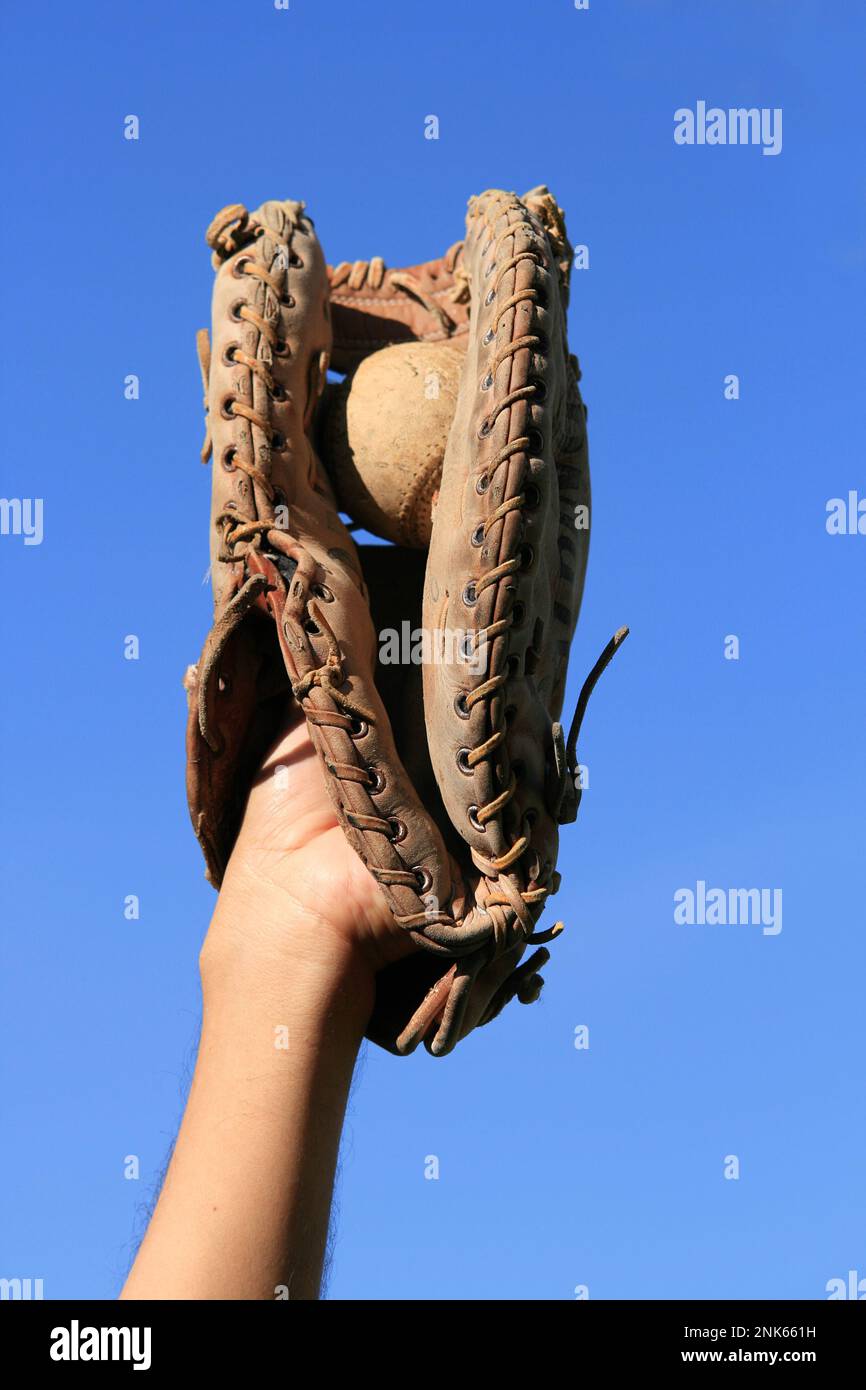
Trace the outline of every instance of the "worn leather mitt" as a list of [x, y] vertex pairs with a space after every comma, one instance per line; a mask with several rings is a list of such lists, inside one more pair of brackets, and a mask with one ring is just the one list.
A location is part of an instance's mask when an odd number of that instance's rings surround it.
[[[588, 529], [574, 520], [590, 500], [584, 411], [564, 333], [570, 254], [561, 213], [545, 188], [523, 198], [493, 191], [470, 201], [466, 237], [437, 262], [390, 273], [376, 260], [328, 271], [303, 203], [267, 202], [252, 215], [239, 204], [222, 210], [207, 232], [216, 271], [212, 346], [199, 335], [208, 423], [204, 457], [213, 457], [211, 548], [215, 617], [200, 660], [188, 674], [188, 797], [211, 881], [219, 887], [253, 778], [292, 698], [302, 705], [335, 809], [350, 842], [380, 885], [400, 928], [424, 949], [380, 972], [368, 1035], [391, 1051], [408, 1054], [422, 1041], [435, 1056], [448, 1052], [471, 1028], [492, 1018], [512, 996], [529, 1003], [540, 991], [544, 946], [520, 964], [527, 941], [539, 945], [560, 929], [535, 930], [547, 897], [557, 889], [558, 825], [577, 813], [576, 738], [588, 693], [626, 631], [614, 637], [584, 685], [567, 740], [558, 721], [585, 569]], [[364, 464], [378, 497], [372, 510], [343, 495], [356, 441], [366, 438], [360, 370], [393, 348], [434, 353], [450, 420], [442, 465], [400, 443]], [[404, 545], [355, 547], [339, 511]], [[332, 352], [335, 365], [353, 376], [316, 414]], [[360, 435], [348, 419], [355, 387], [362, 406]], [[314, 433], [327, 452], [337, 495], [313, 445]], [[382, 648], [385, 634], [399, 634], [396, 661]], [[413, 426], [423, 446], [425, 414]], [[383, 398], [373, 373], [371, 401]]]

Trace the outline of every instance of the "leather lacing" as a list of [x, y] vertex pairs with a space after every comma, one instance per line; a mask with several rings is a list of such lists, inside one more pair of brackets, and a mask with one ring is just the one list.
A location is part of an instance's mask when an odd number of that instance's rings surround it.
[[[563, 928], [560, 922], [542, 934], [531, 931], [539, 910], [559, 876], [545, 864], [545, 881], [520, 891], [511, 877], [503, 874], [529, 849], [529, 838], [522, 834], [506, 853], [489, 862], [472, 850], [476, 865], [497, 881], [475, 904], [487, 923], [458, 923], [442, 910], [396, 917], [407, 929], [420, 928], [430, 949], [461, 955], [493, 936], [495, 956], [518, 940], [547, 942]], [[223, 543], [220, 561], [248, 563], [247, 578], [232, 580], [232, 597], [216, 623], [199, 685], [201, 732], [213, 750], [220, 751], [211, 705], [220, 655], [230, 633], [269, 586], [262, 573], [267, 560], [261, 549], [265, 535], [270, 548], [296, 561], [295, 582], [315, 562], [291, 537], [275, 528], [273, 519], [256, 520], [225, 508], [218, 518]], [[339, 643], [320, 608], [305, 599], [305, 611], [328, 643], [326, 662], [291, 682], [310, 722], [321, 727], [338, 727], [353, 735], [360, 724], [373, 722], [372, 712], [361, 708], [347, 689]], [[411, 1050], [435, 1018], [442, 1016], [433, 1051], [449, 1052], [458, 1038], [471, 987], [483, 962], [479, 956], [464, 974], [448, 973], [439, 984], [448, 986], [444, 1012], [440, 994], [424, 1002], [398, 1040], [400, 1050]], [[262, 234], [285, 248], [288, 273], [290, 244], [269, 227], [256, 224], [243, 207], [234, 204], [218, 215], [208, 232], [216, 266]], [[527, 1004], [537, 997], [542, 983], [535, 973], [549, 954], [541, 948], [508, 977], [478, 1022], [489, 1022], [514, 995]], [[331, 272], [331, 287], [379, 289], [384, 281], [385, 263], [378, 257], [369, 262], [344, 263]], [[394, 271], [388, 279], [393, 288], [414, 297], [451, 334], [455, 322], [410, 272]], [[581, 692], [568, 741], [568, 764], [572, 764], [580, 721], [593, 686], [627, 630], [623, 629], [605, 649]], [[368, 866], [382, 886], [406, 886], [421, 895], [431, 880], [423, 866], [390, 869]], [[241, 415], [263, 432], [275, 450], [286, 446], [267, 418], [233, 395], [221, 403], [226, 416]], [[343, 808], [348, 822], [359, 831], [385, 834], [395, 844], [405, 831], [400, 822]], [[453, 303], [465, 303], [469, 295], [468, 273], [458, 259], [464, 243], [458, 241], [445, 253], [445, 267], [455, 280], [447, 295]], [[266, 472], [231, 448], [220, 462], [245, 473], [273, 505], [277, 495]], [[325, 759], [330, 775], [380, 791], [375, 768]], [[290, 303], [281, 280], [251, 259], [238, 258], [234, 273], [254, 276], [269, 288], [278, 303]], [[245, 304], [235, 306], [235, 317], [254, 325], [275, 355], [281, 347], [276, 325]], [[280, 392], [269, 365], [234, 346], [232, 358], [257, 375], [271, 398]], [[485, 491], [497, 469], [515, 454], [527, 451], [531, 441], [529, 435], [499, 450], [478, 480], [479, 491]], [[488, 434], [497, 417], [520, 400], [539, 397], [539, 386], [531, 382], [495, 403], [486, 422]], [[513, 771], [508, 788], [474, 813], [481, 827], [502, 813], [514, 794], [516, 782]], [[477, 580], [476, 593], [482, 592], [519, 568], [519, 556], [510, 556]], [[501, 745], [506, 733], [503, 723], [466, 756], [472, 769]], [[503, 671], [465, 695], [467, 711], [482, 699], [491, 699], [508, 679]], [[499, 505], [484, 522], [483, 533], [526, 504], [526, 492]], [[491, 374], [515, 351], [540, 344], [539, 335], [524, 335], [496, 354]], [[517, 293], [498, 309], [494, 333], [504, 313], [524, 299], [537, 300], [537, 292], [531, 288]], [[507, 271], [528, 257], [541, 265], [537, 252], [525, 249], [500, 268], [493, 294]], [[484, 629], [485, 641], [501, 635], [514, 624], [512, 613]], [[315, 686], [326, 692], [336, 708], [322, 711], [307, 699]], [[199, 341], [202, 370], [207, 383], [209, 349]], [[522, 229], [511, 224], [500, 240]], [[306, 589], [308, 576], [292, 590]], [[205, 458], [212, 452], [207, 438]], [[314, 465], [309, 449], [308, 468]]]
[[[260, 521], [224, 507], [215, 520], [223, 535], [218, 560], [228, 564], [244, 562], [248, 577], [232, 579], [226, 593], [230, 595], [213, 630], [199, 679], [199, 721], [202, 734], [214, 754], [223, 751], [213, 709], [219, 661], [229, 638], [254, 603], [271, 589], [265, 574], [269, 561], [262, 544], [295, 562], [292, 608], [297, 594], [315, 586], [315, 561], [292, 537], [275, 528], [273, 518]], [[353, 737], [360, 724], [373, 725], [376, 717], [348, 690], [339, 640], [324, 615], [322, 605], [303, 598], [303, 616], [283, 614], [283, 621], [312, 622], [328, 646], [324, 663], [291, 680], [292, 690], [311, 726], [339, 729]], [[422, 902], [417, 912], [394, 916], [398, 923], [410, 930], [421, 927], [434, 948], [453, 954], [453, 947], [469, 950], [488, 937], [488, 924], [458, 924], [445, 910], [430, 911]], [[290, 244], [271, 228], [258, 225], [240, 205], [233, 205], [218, 215], [208, 233], [217, 265], [262, 234], [285, 248], [286, 262], [291, 265]], [[367, 868], [384, 887], [408, 887], [420, 896], [433, 881], [425, 867], [386, 868], [370, 863]], [[358, 831], [383, 834], [393, 845], [403, 838], [405, 827], [394, 819], [343, 808], [345, 820]], [[363, 763], [340, 762], [325, 756], [325, 767], [338, 781], [360, 783], [374, 793], [382, 789], [377, 771]], [[267, 285], [279, 304], [289, 300], [283, 280], [252, 259], [239, 256], [233, 268], [234, 275], [250, 275]], [[266, 473], [232, 446], [223, 456], [224, 466], [239, 470], [256, 482], [272, 505], [277, 494]], [[275, 354], [279, 346], [278, 325], [244, 304], [234, 305], [234, 317], [252, 324]], [[278, 447], [269, 419], [233, 395], [222, 401], [223, 415], [247, 418]], [[261, 378], [271, 398], [281, 389], [268, 365], [234, 346], [231, 361], [242, 363]], [[199, 353], [206, 392], [209, 373], [209, 346], [205, 332], [199, 336]], [[323, 711], [308, 700], [313, 688], [323, 689], [336, 708]], [[414, 277], [395, 273], [391, 282], [409, 291]], [[446, 258], [451, 271], [462, 243], [456, 243]], [[212, 453], [209, 436], [202, 456], [206, 462]]]
[[[230, 205], [217, 214], [206, 234], [206, 241], [213, 247], [215, 267], [254, 240], [265, 236], [284, 251], [282, 273], [278, 275], [251, 257], [239, 256], [231, 271], [237, 277], [246, 276], [258, 280], [270, 290], [277, 304], [293, 307], [294, 299], [288, 292], [289, 268], [302, 264], [292, 251], [291, 236], [283, 237], [273, 228], [257, 222], [242, 205]], [[263, 537], [274, 529], [274, 518], [260, 520], [244, 516], [228, 506], [217, 516], [215, 525], [221, 530], [222, 546], [217, 558], [224, 563], [233, 563], [243, 558], [237, 547], [259, 549]], [[220, 404], [226, 418], [245, 418], [268, 438], [270, 449], [281, 454], [287, 450], [287, 442], [280, 432], [272, 428], [270, 419], [235, 395], [229, 393]], [[267, 344], [272, 358], [288, 355], [289, 349], [280, 336], [278, 318], [266, 318], [247, 303], [241, 302], [232, 307], [232, 315], [237, 321], [251, 324]], [[276, 380], [270, 363], [245, 351], [237, 343], [227, 348], [227, 360], [245, 367], [262, 382], [270, 399], [291, 400], [291, 394]], [[229, 471], [241, 471], [258, 486], [272, 507], [278, 495], [266, 471], [232, 445], [226, 449], [220, 462]], [[199, 351], [206, 393], [209, 373], [209, 350], [206, 331], [199, 335]], [[209, 427], [201, 457], [206, 463], [213, 451]], [[313, 459], [308, 450], [307, 468], [308, 480], [312, 482]]]
[[[511, 920], [500, 909], [512, 908], [525, 940], [536, 944], [550, 940], [563, 928], [559, 922], [545, 932], [533, 933], [528, 910], [542, 904], [552, 888], [549, 882], [518, 893], [510, 882], [500, 879], [500, 891], [492, 893], [483, 906], [491, 918], [497, 950], [505, 949], [512, 940]], [[330, 272], [332, 291], [344, 285], [352, 291], [381, 289], [387, 269], [381, 256], [368, 261], [343, 262]], [[417, 278], [409, 272], [393, 271], [388, 284], [411, 295], [438, 319], [446, 335], [454, 331], [455, 323], [436, 301], [424, 292]], [[455, 275], [456, 282], [448, 293], [453, 303], [466, 303], [470, 296], [469, 273], [457, 260], [465, 244], [461, 241], [450, 247], [443, 261], [448, 272]], [[523, 835], [503, 855], [488, 860], [473, 850], [473, 858], [482, 871], [494, 878], [515, 864], [529, 849], [529, 838]], [[484, 806], [473, 808], [475, 821], [480, 829], [501, 813], [516, 791], [516, 779], [512, 770], [509, 786]], [[488, 416], [485, 433], [489, 433], [497, 417], [517, 401], [541, 394], [537, 383], [529, 383], [498, 402]], [[520, 557], [514, 556], [487, 572], [476, 584], [476, 596], [520, 567]], [[478, 701], [492, 697], [504, 683], [508, 676], [503, 672], [476, 687], [464, 697], [467, 713]], [[521, 250], [501, 266], [488, 298], [493, 299], [505, 274], [527, 258], [542, 266], [544, 261], [536, 250]], [[490, 369], [491, 377], [510, 354], [541, 343], [540, 335], [526, 335], [509, 343], [498, 353]], [[467, 764], [471, 769], [498, 747], [506, 736], [502, 726], [481, 745], [468, 751]], [[525, 452], [531, 442], [528, 437], [506, 445], [487, 466], [485, 488], [496, 469], [513, 454]], [[531, 287], [515, 294], [499, 307], [492, 329], [494, 335], [504, 314], [525, 299], [538, 300], [537, 290]], [[525, 503], [525, 495], [502, 503], [484, 523], [484, 537], [495, 523]], [[513, 614], [487, 627], [477, 640], [489, 641], [513, 625]], [[389, 831], [391, 823], [366, 817], [363, 828]], [[522, 228], [513, 224], [498, 237], [496, 246]]]
[[[342, 262], [329, 271], [331, 291], [345, 286], [354, 293], [367, 288], [376, 292], [383, 286], [387, 269], [383, 258], [376, 256], [367, 261]], [[447, 337], [453, 334], [457, 325], [455, 321], [435, 298], [424, 290], [419, 279], [409, 271], [393, 270], [388, 275], [388, 285], [418, 301], [426, 311], [436, 318]], [[455, 304], [466, 304], [469, 300], [470, 294], [468, 273], [462, 263], [457, 263], [465, 243], [461, 240], [449, 247], [443, 258], [446, 271], [455, 278], [445, 297]]]
[[[623, 627], [607, 645], [581, 689], [568, 737], [565, 761], [568, 775], [573, 778], [576, 768], [576, 742], [588, 699], [599, 677], [629, 631]], [[489, 858], [472, 849], [473, 860], [482, 871], [498, 879], [498, 884], [511, 890], [510, 882], [498, 876], [512, 867], [532, 849], [530, 837], [522, 832], [502, 855]], [[539, 402], [547, 392], [544, 383], [536, 378], [511, 391], [493, 405], [479, 429], [479, 437], [488, 437], [497, 419], [520, 401]], [[486, 493], [497, 471], [514, 456], [528, 454], [533, 439], [529, 433], [501, 447], [475, 478], [477, 492]], [[541, 332], [531, 332], [510, 340], [495, 355], [481, 386], [482, 391], [494, 386], [499, 367], [517, 352], [541, 348], [545, 340]], [[482, 832], [491, 821], [500, 817], [515, 794], [518, 780], [511, 768], [508, 785], [490, 801], [470, 809], [470, 821]], [[505, 712], [500, 708], [500, 722], [482, 743], [462, 751], [467, 770], [473, 770], [506, 741]], [[472, 583], [473, 602], [487, 589], [497, 585], [522, 567], [520, 553], [502, 559]], [[492, 701], [507, 683], [509, 674], [507, 665], [463, 696], [463, 707], [468, 713], [482, 701]], [[539, 305], [539, 286], [530, 284], [514, 292], [499, 307], [485, 341], [493, 342], [503, 316], [523, 302]], [[504, 276], [526, 260], [543, 270], [546, 260], [528, 244], [515, 252], [499, 267], [488, 301], [495, 299]], [[525, 491], [500, 503], [482, 523], [483, 538], [513, 511], [522, 511], [528, 501]], [[535, 887], [520, 891], [521, 901], [532, 908], [544, 903], [557, 879], [549, 865]], [[500, 246], [522, 232], [534, 241], [535, 235], [525, 222], [511, 223], [485, 248], [494, 265]], [[478, 632], [474, 645], [488, 644], [514, 626], [514, 610]], [[562, 930], [564, 924], [557, 922], [548, 931], [526, 935], [529, 942], [549, 941]], [[514, 891], [494, 894], [487, 905], [514, 906]]]

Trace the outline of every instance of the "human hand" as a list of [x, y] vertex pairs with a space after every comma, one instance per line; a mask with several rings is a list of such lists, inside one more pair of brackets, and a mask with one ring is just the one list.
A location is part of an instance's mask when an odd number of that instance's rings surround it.
[[301, 711], [295, 706], [282, 733], [269, 752], [250, 793], [238, 838], [228, 863], [204, 955], [211, 956], [229, 939], [236, 946], [278, 959], [293, 954], [302, 933], [311, 951], [350, 960], [370, 975], [418, 949], [410, 937], [397, 925], [378, 885], [346, 839], [326, 790], [323, 771]]

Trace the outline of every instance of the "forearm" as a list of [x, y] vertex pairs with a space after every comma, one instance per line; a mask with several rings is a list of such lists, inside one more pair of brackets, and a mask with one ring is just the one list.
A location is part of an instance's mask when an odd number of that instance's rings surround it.
[[250, 951], [248, 941], [236, 948], [232, 924], [219, 923], [219, 909], [202, 959], [203, 1015], [202, 1036], [188, 1103], [164, 1186], [146, 1236], [121, 1297], [140, 1299], [273, 1299], [284, 1286], [292, 1299], [318, 1297], [340, 1133], [355, 1060], [372, 1001], [373, 977], [350, 948], [332, 940], [312, 923], [287, 923], [279, 955]]

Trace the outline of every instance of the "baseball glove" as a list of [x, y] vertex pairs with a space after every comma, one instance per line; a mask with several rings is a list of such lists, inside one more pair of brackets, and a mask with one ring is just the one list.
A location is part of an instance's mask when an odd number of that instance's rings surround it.
[[[560, 929], [534, 930], [547, 898], [557, 887], [558, 825], [576, 814], [576, 738], [588, 694], [625, 632], [617, 633], [585, 683], [567, 740], [558, 721], [585, 568], [587, 532], [574, 531], [574, 508], [589, 504], [585, 415], [564, 333], [570, 254], [560, 210], [543, 188], [524, 199], [494, 191], [470, 202], [466, 237], [439, 262], [388, 274], [379, 260], [328, 270], [303, 203], [267, 202], [252, 215], [238, 204], [223, 210], [207, 231], [216, 270], [212, 344], [198, 336], [209, 427], [203, 454], [214, 459], [211, 547], [215, 618], [198, 665], [189, 670], [188, 796], [211, 881], [218, 887], [239, 827], [247, 792], [292, 698], [303, 708], [333, 804], [350, 842], [380, 885], [398, 925], [425, 949], [381, 971], [368, 1035], [393, 1052], [409, 1053], [421, 1042], [439, 1056], [515, 996], [527, 1003], [539, 993], [543, 947], [520, 965], [526, 942], [546, 942]], [[378, 442], [380, 466], [354, 467], [389, 378], [385, 356], [394, 350], [433, 362], [440, 443], [424, 451], [425, 411], [400, 440], [398, 428]], [[353, 374], [317, 421], [339, 487], [336, 497], [313, 445], [314, 422], [332, 351], [335, 365]], [[377, 633], [405, 631], [419, 632], [421, 663], [377, 661]], [[403, 544], [356, 549], [338, 510]], [[343, 495], [363, 471], [375, 494], [362, 498]], [[353, 397], [360, 406], [360, 433], [352, 421]]]

